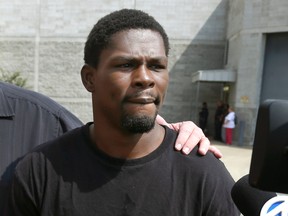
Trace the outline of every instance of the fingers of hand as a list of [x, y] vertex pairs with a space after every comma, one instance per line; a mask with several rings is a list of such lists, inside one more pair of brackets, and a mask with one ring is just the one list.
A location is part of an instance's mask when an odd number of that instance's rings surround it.
[[203, 135], [204, 136], [200, 139], [199, 144], [199, 151], [198, 149], [199, 154], [204, 155], [205, 155], [210, 148], [211, 146], [211, 144], [208, 138]]
[[214, 146], [210, 145], [209, 147], [209, 151], [213, 153], [215, 156], [215, 157], [219, 158], [223, 157], [223, 155], [219, 149]]
[[[176, 141], [175, 147], [179, 152], [180, 150], [185, 154], [189, 154], [193, 148], [197, 145], [202, 138], [205, 137], [201, 129], [196, 126], [193, 122], [183, 122], [179, 129], [179, 133], [178, 137]], [[210, 141], [208, 146], [206, 141], [202, 144], [202, 148], [205, 148], [206, 146], [207, 150], [210, 144]]]
[[156, 120], [157, 123], [161, 125], [168, 125], [168, 124], [165, 120], [164, 118], [159, 115], [157, 115]]

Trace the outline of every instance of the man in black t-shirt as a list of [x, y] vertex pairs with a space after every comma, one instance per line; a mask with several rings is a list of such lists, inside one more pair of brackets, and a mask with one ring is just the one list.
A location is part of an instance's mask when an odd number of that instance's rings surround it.
[[[77, 117], [58, 103], [45, 95], [4, 82], [0, 82], [0, 102], [1, 106], [0, 111], [0, 195], [0, 216], [10, 216], [6, 212], [8, 199], [9, 187], [15, 167], [22, 156], [40, 144], [54, 139], [72, 129], [82, 126], [83, 124]], [[192, 122], [187, 122], [171, 124], [167, 124], [165, 120], [157, 115], [157, 121], [177, 130], [184, 130], [184, 134], [179, 138], [178, 142], [183, 144], [178, 150], [182, 148], [189, 149], [185, 154], [189, 154], [191, 149], [200, 141], [201, 150], [198, 153], [206, 154], [205, 148], [208, 151], [209, 142], [206, 137], [201, 134], [201, 130], [196, 127]], [[215, 153], [216, 156], [220, 157], [220, 152], [211, 145], [209, 150]], [[191, 131], [191, 133], [187, 135], [187, 131]]]
[[13, 181], [11, 201], [11, 215], [54, 215], [86, 215], [117, 215], [122, 216], [133, 215], [198, 216], [202, 215], [211, 216], [229, 216], [240, 215], [231, 198], [230, 191], [234, 182], [224, 165], [210, 153], [204, 157], [198, 156], [195, 149], [191, 155], [187, 156], [175, 151], [172, 147], [176, 143], [177, 133], [155, 122], [156, 117], [163, 103], [169, 80], [168, 63], [169, 41], [164, 29], [154, 18], [141, 11], [130, 9], [124, 9], [112, 13], [99, 20], [90, 33], [85, 45], [84, 56], [85, 64], [82, 68], [81, 73], [82, 81], [85, 87], [92, 95], [93, 115], [94, 121], [71, 131], [60, 137], [39, 147], [25, 156], [16, 169]]

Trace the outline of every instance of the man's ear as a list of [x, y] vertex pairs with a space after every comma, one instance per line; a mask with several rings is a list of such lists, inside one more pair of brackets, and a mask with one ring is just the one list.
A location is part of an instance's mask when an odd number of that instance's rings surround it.
[[82, 67], [81, 72], [81, 76], [82, 82], [85, 87], [88, 90], [86, 91], [92, 92], [94, 91], [93, 74], [95, 69], [92, 67], [86, 64]]

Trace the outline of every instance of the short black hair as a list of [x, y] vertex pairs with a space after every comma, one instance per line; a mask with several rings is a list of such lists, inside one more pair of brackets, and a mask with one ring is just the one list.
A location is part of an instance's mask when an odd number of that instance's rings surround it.
[[123, 10], [116, 11], [109, 14], [100, 19], [94, 26], [89, 34], [85, 45], [84, 52], [84, 59], [85, 63], [93, 67], [97, 67], [99, 62], [99, 58], [101, 53], [109, 44], [111, 38], [115, 33], [126, 30], [133, 29], [149, 29], [158, 32], [162, 36], [165, 48], [165, 53], [168, 57], [169, 49], [169, 40], [167, 34], [163, 28], [153, 17], [142, 11], [133, 9], [121, 9]]

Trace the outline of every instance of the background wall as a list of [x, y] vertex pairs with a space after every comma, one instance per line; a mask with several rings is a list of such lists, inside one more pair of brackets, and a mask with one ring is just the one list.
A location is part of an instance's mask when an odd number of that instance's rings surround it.
[[[191, 74], [198, 70], [227, 68], [237, 72], [237, 83], [230, 84], [229, 104], [233, 106], [239, 118], [240, 123], [235, 130], [234, 142], [239, 144], [239, 138], [243, 137], [243, 144], [253, 144], [256, 120], [261, 92], [266, 39], [266, 34], [288, 32], [288, 0], [246, 0], [242, 1], [226, 0], [128, 0], [119, 1], [107, 0], [82, 0], [80, 5], [77, 0], [0, 0], [0, 69], [11, 73], [20, 71], [24, 77], [28, 77], [28, 88], [38, 91], [51, 97], [66, 107], [85, 122], [92, 120], [92, 112], [90, 96], [82, 85], [79, 72], [83, 64], [83, 48], [89, 31], [99, 18], [115, 10], [123, 8], [132, 8], [144, 10], [156, 18], [165, 28], [170, 38], [171, 47], [169, 67], [171, 80], [166, 100], [161, 113], [168, 121], [192, 120], [198, 123], [198, 114], [200, 106], [203, 101], [208, 102], [209, 116], [208, 135], [213, 135], [213, 125], [216, 101], [221, 99], [222, 84], [202, 83], [198, 100], [196, 101], [197, 83], [191, 83]], [[288, 81], [287, 69], [279, 72]], [[287, 91], [286, 86], [281, 86], [278, 91]]]
[[[254, 140], [254, 134], [255, 130], [257, 113], [260, 100], [263, 70], [266, 39], [266, 35], [270, 33], [283, 32], [288, 32], [288, 15], [286, 11], [288, 10], [288, 1], [284, 0], [278, 0], [274, 1], [270, 0], [251, 0], [239, 1], [229, 0], [229, 6], [227, 34], [227, 39], [229, 43], [228, 61], [226, 67], [237, 71], [237, 83], [232, 87], [230, 97], [230, 103], [235, 105], [239, 117], [243, 124], [236, 129], [236, 136], [238, 136], [240, 127], [242, 127], [244, 140], [246, 144], [252, 145]], [[279, 86], [279, 91], [287, 91], [287, 86]], [[288, 68], [282, 71], [282, 75], [287, 74]], [[288, 83], [288, 75], [282, 77], [284, 78]], [[288, 52], [286, 54], [288, 57]]]
[[[162, 114], [169, 121], [179, 121], [192, 119], [197, 122], [198, 116], [198, 108], [202, 102], [195, 104], [196, 85], [191, 83], [191, 73], [201, 69], [207, 69], [222, 68], [225, 44], [227, 15], [228, 11], [228, 0], [157, 0], [127, 0], [123, 1], [103, 0], [82, 0], [80, 5], [77, 0], [0, 0], [0, 69], [10, 72], [20, 71], [24, 77], [28, 77], [28, 87], [53, 98], [70, 110], [85, 122], [92, 120], [90, 96], [82, 85], [79, 73], [83, 63], [83, 49], [88, 33], [99, 18], [115, 10], [123, 8], [134, 8], [143, 10], [156, 18], [165, 28], [170, 38], [171, 50], [169, 66], [170, 70], [171, 80], [165, 104], [162, 110]], [[207, 84], [201, 93], [201, 99], [207, 101], [210, 113], [209, 128], [213, 130], [213, 119], [215, 104], [218, 99], [221, 87]]]

